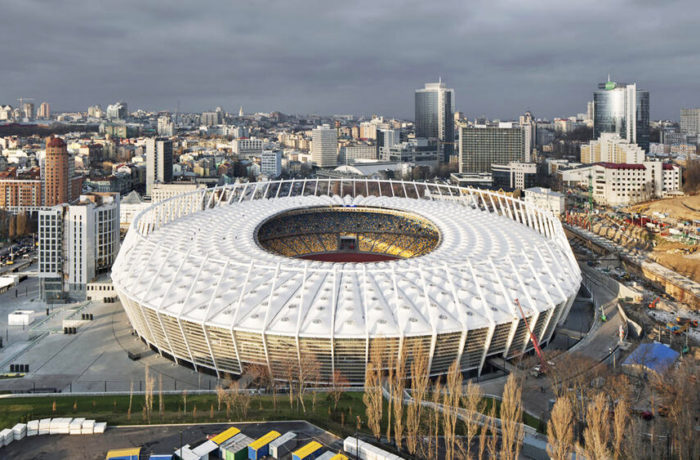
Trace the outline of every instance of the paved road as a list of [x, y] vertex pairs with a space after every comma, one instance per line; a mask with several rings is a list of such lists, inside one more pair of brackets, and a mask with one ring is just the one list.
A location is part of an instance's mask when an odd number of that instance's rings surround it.
[[[618, 343], [618, 329], [622, 321], [616, 307], [606, 310], [607, 322], [595, 321], [592, 329], [586, 337], [573, 348], [575, 352], [598, 362], [608, 358], [611, 349], [615, 348]], [[544, 377], [536, 378], [528, 375], [523, 386], [523, 401], [525, 410], [536, 417], [540, 417], [547, 412], [549, 400], [554, 398], [548, 379]], [[480, 384], [484, 393], [500, 397], [507, 377], [502, 377]], [[596, 305], [604, 304], [614, 299], [615, 295], [603, 288], [597, 288], [592, 292]], [[566, 355], [562, 355], [560, 359], [555, 361], [555, 365], [565, 365]]]

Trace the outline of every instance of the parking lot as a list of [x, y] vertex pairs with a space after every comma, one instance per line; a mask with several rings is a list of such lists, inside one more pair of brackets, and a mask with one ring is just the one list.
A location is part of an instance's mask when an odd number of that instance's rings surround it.
[[92, 435], [49, 435], [28, 437], [0, 449], [0, 458], [25, 459], [104, 459], [108, 450], [113, 449], [133, 447], [142, 447], [142, 451], [154, 453], [172, 453], [179, 447], [185, 444], [195, 445], [206, 440], [208, 436], [219, 433], [232, 426], [239, 428], [246, 435], [254, 439], [258, 438], [272, 430], [282, 433], [293, 431], [297, 434], [300, 446], [306, 441], [316, 440], [328, 449], [337, 451], [341, 449], [343, 440], [307, 422], [301, 421], [279, 422], [185, 425], [109, 427], [104, 434]]

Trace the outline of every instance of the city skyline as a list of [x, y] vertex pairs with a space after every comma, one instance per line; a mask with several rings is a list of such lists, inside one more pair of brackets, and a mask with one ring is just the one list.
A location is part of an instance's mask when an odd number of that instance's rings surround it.
[[[55, 12], [38, 2], [11, 2], [4, 6], [0, 26], [0, 38], [13, 45], [2, 52], [8, 65], [0, 95], [0, 103], [16, 104], [18, 96], [50, 101], [53, 111], [85, 110], [90, 105], [126, 100], [134, 108], [174, 111], [179, 103], [181, 111], [204, 111], [220, 105], [232, 113], [241, 105], [249, 112], [382, 114], [407, 119], [413, 118], [413, 91], [441, 77], [456, 94], [456, 109], [473, 116], [511, 119], [529, 109], [538, 117], [552, 118], [584, 112], [596, 86], [609, 72], [615, 81], [634, 82], [651, 93], [651, 119], [678, 119], [680, 107], [697, 105], [686, 96], [700, 93], [700, 84], [691, 77], [697, 73], [698, 48], [691, 38], [699, 14], [690, 1], [680, 0], [664, 6], [641, 0], [576, 6], [556, 4], [523, 5], [514, 3], [463, 5], [448, 2], [437, 5], [360, 3], [316, 9], [314, 2], [235, 5], [216, 5], [216, 9], [187, 4], [122, 2], [114, 6], [63, 2], [60, 21], [55, 21]], [[675, 70], [672, 80], [667, 75], [670, 67]]]

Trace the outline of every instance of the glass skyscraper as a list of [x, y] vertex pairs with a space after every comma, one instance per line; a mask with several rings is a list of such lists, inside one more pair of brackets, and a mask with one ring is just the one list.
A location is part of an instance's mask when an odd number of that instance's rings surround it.
[[594, 92], [594, 138], [599, 138], [601, 133], [607, 132], [616, 133], [621, 137], [640, 146], [645, 152], [649, 152], [649, 92], [637, 89], [635, 84], [627, 84], [608, 81], [599, 85], [599, 90]]
[[425, 88], [416, 90], [415, 97], [415, 132], [416, 138], [424, 138], [437, 143], [441, 161], [448, 162], [450, 156], [454, 154], [454, 90], [446, 88], [445, 84], [441, 82], [435, 83], [426, 83]]

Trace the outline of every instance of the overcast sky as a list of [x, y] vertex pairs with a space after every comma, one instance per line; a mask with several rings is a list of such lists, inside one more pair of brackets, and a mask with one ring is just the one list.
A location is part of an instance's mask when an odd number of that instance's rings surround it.
[[700, 7], [697, 0], [460, 0], [456, 1], [370, 0], [341, 1], [293, 0], [0, 0], [0, 104], [16, 105], [19, 96], [50, 102], [54, 110], [86, 110], [89, 105], [125, 100], [131, 109], [174, 110], [179, 100], [182, 111], [202, 111], [219, 105], [232, 112], [242, 105], [247, 112], [279, 110], [286, 113], [373, 114], [413, 118], [413, 91], [440, 76], [456, 93], [456, 108], [471, 116], [512, 118], [529, 109], [539, 118], [583, 113], [596, 87], [610, 73], [613, 80], [634, 82], [651, 92], [651, 118], [678, 119], [681, 106], [700, 106]]

